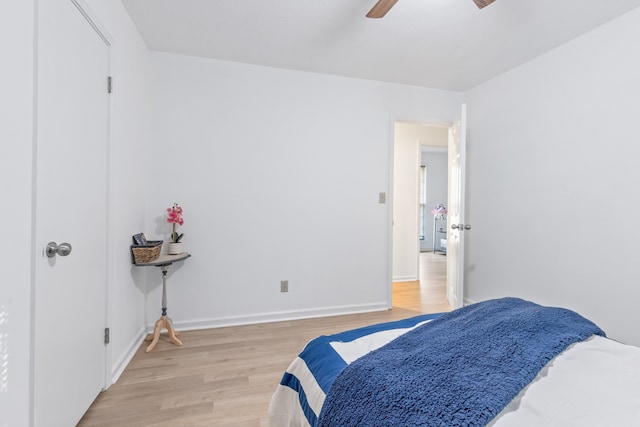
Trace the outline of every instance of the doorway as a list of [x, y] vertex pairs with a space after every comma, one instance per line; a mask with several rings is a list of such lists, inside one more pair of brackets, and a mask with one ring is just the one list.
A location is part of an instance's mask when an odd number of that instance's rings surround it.
[[[449, 127], [402, 122], [396, 122], [394, 126], [393, 201], [392, 280], [395, 288], [398, 283], [405, 283], [404, 287], [419, 285], [424, 269], [430, 267], [421, 258], [421, 249], [433, 248], [433, 226], [432, 203], [447, 205], [447, 152], [449, 133]], [[426, 196], [421, 199], [420, 188], [420, 173], [423, 155], [423, 151], [432, 156], [432, 166], [427, 165], [425, 179], [430, 172], [438, 174], [427, 182]], [[444, 290], [446, 285], [446, 274], [438, 276]], [[429, 181], [433, 181], [433, 187], [429, 192]], [[437, 249], [442, 249], [438, 243]], [[434, 159], [438, 159], [437, 165]], [[446, 258], [439, 254], [440, 258]], [[420, 239], [421, 234], [424, 238]]]

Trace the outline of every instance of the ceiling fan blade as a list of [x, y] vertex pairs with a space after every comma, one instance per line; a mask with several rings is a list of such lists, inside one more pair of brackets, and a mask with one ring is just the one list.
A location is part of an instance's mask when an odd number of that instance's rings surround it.
[[481, 9], [489, 5], [495, 1], [496, 0], [473, 0], [479, 9]]
[[365, 17], [372, 18], [380, 18], [384, 17], [391, 8], [396, 4], [398, 0], [379, 0], [373, 8], [369, 12]]

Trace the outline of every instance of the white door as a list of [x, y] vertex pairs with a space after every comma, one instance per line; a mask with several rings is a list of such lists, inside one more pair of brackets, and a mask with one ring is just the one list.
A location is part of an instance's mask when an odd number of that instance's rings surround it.
[[465, 173], [466, 139], [466, 105], [463, 103], [460, 116], [454, 123], [449, 131], [449, 142], [448, 159], [449, 166], [448, 175], [448, 212], [447, 253], [447, 295], [451, 308], [454, 309], [462, 307], [464, 291], [463, 287], [464, 279], [464, 242], [463, 235], [465, 227], [464, 222]]
[[[35, 268], [34, 381], [32, 414], [35, 426], [74, 426], [105, 385], [106, 348], [103, 337], [106, 324], [107, 265], [107, 167], [109, 112], [107, 82], [110, 49], [72, 0], [48, 0], [38, 2], [37, 146]], [[44, 253], [48, 242], [70, 243], [73, 249], [68, 256], [49, 257]]]

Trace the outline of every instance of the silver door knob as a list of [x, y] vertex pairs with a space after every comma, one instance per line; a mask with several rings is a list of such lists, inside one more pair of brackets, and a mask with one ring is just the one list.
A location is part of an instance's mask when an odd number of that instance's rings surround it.
[[68, 243], [62, 243], [58, 245], [54, 242], [49, 242], [46, 247], [45, 252], [47, 257], [51, 258], [57, 255], [66, 256], [70, 254], [72, 250], [72, 246]]
[[452, 224], [451, 227], [451, 229], [456, 230], [470, 230], [471, 228], [471, 226], [470, 225], [458, 224]]

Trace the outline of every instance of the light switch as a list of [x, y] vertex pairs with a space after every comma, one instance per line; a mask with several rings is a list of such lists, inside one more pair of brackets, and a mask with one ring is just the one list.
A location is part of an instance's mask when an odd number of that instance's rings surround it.
[[381, 204], [385, 204], [386, 202], [386, 193], [384, 192], [380, 192], [379, 195], [379, 203]]

